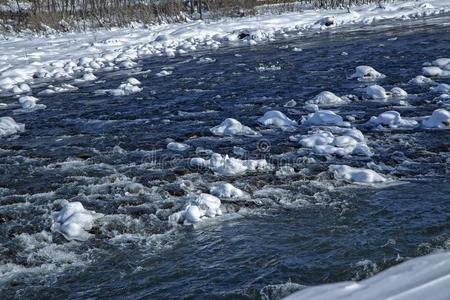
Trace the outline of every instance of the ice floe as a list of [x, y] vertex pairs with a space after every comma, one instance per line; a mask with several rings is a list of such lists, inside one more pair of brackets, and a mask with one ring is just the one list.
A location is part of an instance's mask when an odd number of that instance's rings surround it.
[[273, 110], [275, 111], [269, 111], [265, 113], [263, 117], [258, 118], [258, 122], [263, 125], [266, 126], [281, 128], [291, 128], [297, 126], [297, 122], [292, 120], [289, 118], [283, 113], [279, 111]]
[[438, 109], [434, 111], [433, 111], [432, 115], [428, 117], [425, 118], [422, 122], [422, 127], [425, 128], [437, 128], [441, 129], [446, 128], [450, 128], [450, 111], [448, 111], [444, 109]]
[[85, 241], [92, 235], [87, 232], [92, 229], [95, 220], [103, 216], [102, 214], [97, 213], [93, 211], [86, 210], [80, 202], [68, 202], [66, 201], [61, 210], [52, 214], [53, 221], [52, 230], [61, 233], [66, 239], [70, 240], [74, 240]]
[[412, 259], [381, 272], [367, 279], [358, 282], [350, 281], [321, 285], [304, 289], [285, 298], [285, 300], [298, 300], [302, 299], [315, 300], [345, 300], [359, 300], [400, 299], [419, 300], [423, 299], [446, 300], [450, 292], [450, 252], [439, 253]]
[[302, 125], [309, 126], [332, 126], [349, 127], [351, 126], [349, 122], [347, 122], [343, 121], [343, 118], [332, 111], [328, 110], [319, 110], [318, 112], [312, 113], [307, 116], [302, 117]]
[[369, 169], [358, 168], [354, 168], [347, 165], [329, 165], [329, 170], [334, 176], [335, 180], [342, 180], [348, 182], [362, 184], [368, 184], [383, 183], [388, 181], [388, 179], [374, 171]]
[[260, 135], [255, 131], [253, 130], [249, 127], [245, 126], [238, 121], [238, 120], [231, 118], [227, 118], [219, 125], [212, 128], [210, 128], [210, 130], [214, 135], [221, 136], [242, 135], [251, 136]]
[[385, 75], [377, 71], [372, 67], [363, 65], [364, 66], [360, 66], [356, 67], [355, 71], [351, 76], [351, 78], [356, 78], [361, 81], [373, 81], [387, 77]]
[[390, 128], [397, 129], [413, 128], [418, 126], [418, 122], [414, 120], [408, 120], [402, 118], [399, 112], [395, 111], [387, 111], [382, 113], [378, 116], [372, 116], [366, 124], [369, 128], [382, 129], [386, 127]]
[[16, 122], [13, 118], [9, 117], [0, 117], [0, 137], [4, 137], [12, 135], [17, 133], [22, 132], [25, 130], [25, 125], [20, 123], [16, 123]]

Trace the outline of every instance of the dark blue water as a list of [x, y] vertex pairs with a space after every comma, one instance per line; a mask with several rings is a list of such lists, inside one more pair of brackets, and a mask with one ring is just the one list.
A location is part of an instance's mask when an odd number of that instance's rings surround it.
[[[100, 82], [83, 86], [79, 91], [40, 98], [48, 109], [14, 116], [15, 120], [26, 124], [26, 131], [17, 137], [0, 140], [0, 288], [4, 298], [90, 297], [167, 299], [176, 298], [205, 299], [277, 299], [291, 289], [343, 280], [360, 280], [406, 259], [450, 247], [450, 205], [449, 130], [363, 132], [375, 155], [371, 158], [319, 158], [316, 164], [303, 164], [297, 143], [288, 140], [289, 135], [307, 132], [307, 128], [298, 128], [295, 133], [261, 129], [255, 120], [267, 110], [278, 109], [297, 121], [306, 113], [300, 104], [325, 89], [340, 95], [349, 94], [361, 95], [365, 84], [347, 78], [357, 65], [370, 65], [389, 76], [379, 83], [386, 88], [400, 86], [413, 95], [407, 100], [415, 106], [395, 107], [405, 116], [426, 116], [439, 106], [428, 88], [408, 85], [407, 81], [420, 74], [423, 62], [450, 56], [449, 16], [396, 25], [387, 23], [358, 28], [346, 28], [249, 47], [229, 47], [212, 52], [204, 51], [171, 59], [158, 57], [141, 60], [137, 69], [98, 75]], [[183, 207], [187, 192], [179, 186], [187, 183], [204, 192], [215, 181], [227, 181], [249, 193], [250, 200], [221, 200], [225, 215], [195, 227], [171, 227], [167, 221], [169, 215]], [[308, 169], [301, 175], [279, 177], [274, 171], [235, 177], [220, 177], [208, 171], [190, 168], [188, 161], [198, 147], [233, 156], [233, 145], [248, 149], [251, 158], [265, 158], [276, 166], [289, 165], [297, 171]], [[69, 242], [51, 230], [50, 212], [58, 210], [61, 199], [82, 202], [86, 208], [106, 214], [90, 233], [96, 235], [85, 243]], [[372, 161], [390, 166], [397, 184], [380, 187], [357, 187], [336, 182], [325, 174], [329, 164], [342, 163], [361, 167]], [[208, 130], [230, 116], [263, 133], [262, 138], [216, 138]], [[341, 116], [354, 115], [356, 127], [375, 115], [392, 108], [390, 104], [360, 101], [336, 109]], [[116, 87], [131, 75], [143, 82], [144, 92], [125, 97], [113, 97], [94, 94], [95, 90]], [[189, 143], [191, 151], [175, 153], [166, 149], [169, 139]], [[124, 193], [132, 181], [145, 185], [145, 193], [138, 195]], [[168, 66], [174, 73], [166, 78], [153, 75]], [[212, 64], [198, 63], [204, 55], [217, 60]], [[299, 104], [291, 109], [282, 105], [294, 98]], [[280, 70], [260, 71], [260, 66], [280, 66]], [[261, 151], [261, 140], [270, 146], [269, 151]], [[303, 48], [302, 52], [291, 51], [293, 47]]]

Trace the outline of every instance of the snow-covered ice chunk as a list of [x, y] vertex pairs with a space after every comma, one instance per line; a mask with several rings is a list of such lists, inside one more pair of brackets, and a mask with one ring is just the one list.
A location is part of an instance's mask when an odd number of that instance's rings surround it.
[[142, 84], [141, 83], [141, 82], [134, 78], [130, 78], [125, 82], [121, 83], [117, 89], [111, 89], [97, 90], [96, 93], [101, 94], [108, 94], [114, 96], [125, 96], [140, 92], [144, 89], [138, 85]]
[[422, 86], [420, 85], [432, 85], [436, 83], [431, 79], [422, 75], [419, 75], [409, 81], [408, 83], [410, 84]]
[[298, 103], [294, 100], [292, 99], [290, 100], [284, 104], [284, 107], [295, 107], [297, 104]]
[[344, 122], [342, 117], [338, 115], [332, 111], [328, 110], [319, 110], [318, 112], [312, 113], [305, 117], [302, 117], [302, 125], [309, 126], [331, 126], [350, 127], [350, 123], [348, 122]]
[[384, 78], [386, 77], [385, 75], [377, 71], [372, 67], [363, 65], [364, 66], [360, 66], [356, 67], [355, 71], [356, 72], [351, 75], [351, 78], [356, 78], [361, 81], [372, 81]]
[[286, 115], [279, 111], [269, 111], [265, 113], [263, 117], [260, 117], [258, 120], [259, 123], [265, 126], [271, 126], [280, 128], [293, 127], [297, 125], [297, 122], [292, 120], [286, 116]]
[[76, 240], [83, 241], [87, 240], [91, 236], [88, 232], [93, 226], [95, 220], [103, 216], [104, 215], [95, 212], [86, 210], [80, 202], [67, 202], [67, 200], [62, 209], [58, 212], [52, 214], [53, 222], [52, 226], [52, 230], [61, 233], [67, 240]]
[[434, 111], [433, 111], [432, 115], [428, 117], [425, 118], [422, 122], [422, 127], [427, 128], [450, 128], [450, 111], [448, 111], [444, 109], [438, 109]]
[[174, 72], [170, 70], [163, 70], [161, 71], [157, 73], [156, 72], [156, 76], [161, 77], [163, 77], [171, 75]]
[[315, 104], [307, 104], [303, 106], [304, 109], [309, 112], [315, 112], [319, 111], [319, 106]]
[[306, 104], [315, 104], [321, 106], [332, 106], [341, 105], [349, 103], [349, 99], [343, 98], [337, 96], [333, 93], [328, 91], [323, 91], [314, 97], [313, 99], [306, 101]]
[[238, 121], [238, 120], [231, 118], [227, 118], [219, 125], [212, 128], [210, 128], [210, 130], [214, 135], [221, 136], [242, 135], [246, 135], [251, 136], [260, 135], [255, 131], [253, 130], [249, 127], [245, 126]]
[[386, 99], [390, 96], [383, 87], [382, 87], [378, 85], [371, 85], [365, 89], [365, 91], [368, 96], [369, 97], [373, 99]]
[[450, 86], [449, 84], [441, 83], [436, 86], [431, 88], [431, 89], [433, 92], [442, 93], [450, 93]]
[[182, 223], [186, 225], [194, 224], [199, 222], [205, 218], [211, 218], [222, 215], [220, 199], [212, 195], [204, 193], [195, 196], [190, 199], [189, 203], [184, 210], [173, 214], [169, 217], [169, 222], [173, 224]]
[[408, 96], [408, 93], [404, 90], [403, 89], [398, 87], [395, 87], [391, 89], [391, 93], [392, 97], [399, 98], [404, 98]]
[[333, 174], [335, 179], [340, 180], [346, 181], [354, 183], [371, 184], [378, 183], [382, 183], [388, 180], [383, 176], [374, 171], [369, 169], [355, 168], [345, 165], [331, 165], [328, 170]]
[[225, 198], [237, 198], [245, 196], [245, 192], [233, 186], [232, 184], [228, 183], [221, 183], [215, 185], [210, 188], [210, 193], [218, 197]]
[[16, 122], [13, 118], [9, 117], [0, 117], [0, 137], [4, 137], [15, 134], [19, 132], [23, 132], [25, 129], [25, 125], [20, 123], [16, 123]]
[[370, 127], [374, 127], [380, 129], [384, 127], [395, 128], [413, 128], [417, 126], [418, 122], [414, 120], [407, 120], [402, 118], [399, 112], [395, 111], [388, 111], [382, 113], [377, 117], [373, 116], [366, 124]]
[[433, 66], [429, 66], [427, 67], [423, 67], [422, 70], [423, 75], [432, 77], [436, 76], [440, 76], [442, 74], [443, 70], [438, 67]]
[[407, 299], [412, 300], [431, 299], [436, 300], [447, 300], [450, 292], [450, 252], [445, 252], [412, 259], [381, 272], [370, 278], [357, 282], [350, 281], [321, 285], [304, 289], [283, 299], [286, 300], [298, 300], [302, 299], [315, 300], [326, 300], [330, 299], [351, 300]]
[[450, 58], [438, 58], [432, 62], [433, 65], [438, 67], [442, 69], [450, 70]]
[[22, 107], [22, 109], [27, 110], [32, 110], [38, 108], [45, 108], [45, 105], [39, 105], [38, 107], [37, 101], [38, 103], [39, 99], [35, 97], [31, 96], [23, 96], [19, 98], [19, 102]]
[[188, 145], [183, 143], [175, 142], [171, 142], [167, 144], [167, 149], [174, 151], [178, 151], [180, 152], [188, 150], [191, 147]]

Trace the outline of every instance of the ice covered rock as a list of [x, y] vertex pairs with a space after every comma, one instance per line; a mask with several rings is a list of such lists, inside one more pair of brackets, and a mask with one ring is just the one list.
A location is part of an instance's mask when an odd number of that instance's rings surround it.
[[450, 86], [449, 84], [441, 83], [436, 86], [431, 88], [431, 89], [433, 92], [442, 93], [450, 93]]
[[423, 67], [422, 70], [423, 75], [431, 77], [448, 76], [450, 76], [450, 65], [445, 65], [442, 67], [446, 69], [443, 70], [441, 67], [437, 66], [431, 66]]
[[381, 272], [370, 278], [357, 282], [350, 281], [321, 285], [304, 289], [285, 298], [285, 300], [299, 300], [303, 299], [314, 300], [362, 300], [399, 299], [418, 300], [426, 299], [441, 300], [447, 300], [450, 292], [450, 251], [412, 259]]
[[344, 122], [342, 117], [331, 111], [327, 110], [319, 110], [318, 112], [312, 113], [305, 117], [302, 117], [302, 125], [309, 126], [331, 126], [350, 127], [350, 123], [346, 122]]
[[408, 96], [408, 93], [404, 90], [398, 87], [395, 87], [391, 89], [391, 93], [392, 97], [399, 98], [404, 98]]
[[419, 75], [409, 81], [408, 83], [410, 84], [422, 86], [420, 85], [432, 85], [436, 83], [431, 79], [422, 75]]
[[395, 111], [389, 111], [381, 113], [378, 117], [372, 116], [366, 124], [367, 126], [380, 129], [384, 127], [395, 128], [413, 128], [417, 126], [418, 122], [414, 120], [407, 120], [402, 118], [399, 112]]
[[16, 122], [13, 118], [9, 117], [0, 117], [0, 137], [4, 137], [15, 134], [19, 132], [23, 132], [25, 130], [25, 126], [24, 124], [16, 123]]
[[71, 240], [76, 240], [83, 241], [88, 239], [90, 235], [87, 231], [91, 230], [93, 226], [95, 220], [103, 216], [104, 215], [95, 212], [86, 210], [80, 202], [68, 202], [66, 201], [62, 209], [58, 212], [52, 214], [53, 221], [52, 230], [61, 233], [66, 239]]
[[297, 125], [297, 122], [292, 120], [286, 116], [286, 115], [279, 111], [269, 111], [264, 114], [264, 116], [259, 118], [258, 121], [261, 124], [265, 126], [271, 126], [281, 128], [293, 127]]
[[333, 174], [335, 179], [355, 183], [367, 184], [382, 183], [388, 180], [383, 176], [374, 171], [369, 169], [355, 168], [345, 165], [329, 165], [329, 171]]
[[351, 75], [351, 78], [356, 78], [361, 81], [372, 81], [384, 78], [386, 77], [385, 75], [380, 73], [370, 66], [368, 66], [362, 65], [364, 66], [360, 66], [356, 67], [355, 71], [356, 72]]
[[427, 128], [450, 128], [450, 111], [448, 111], [444, 109], [438, 109], [433, 112], [431, 116], [425, 118], [422, 122], [422, 127]]
[[210, 128], [210, 130], [214, 135], [221, 136], [242, 135], [254, 136], [259, 134], [253, 130], [249, 127], [242, 125], [238, 120], [231, 118], [227, 118], [219, 125], [212, 128]]
[[218, 197], [225, 198], [238, 198], [243, 197], [245, 196], [245, 192], [233, 186], [232, 184], [228, 183], [222, 183], [214, 185], [210, 189], [210, 193]]
[[328, 91], [323, 91], [312, 99], [307, 101], [306, 104], [315, 104], [321, 106], [332, 106], [341, 105], [349, 103], [349, 99], [343, 98], [337, 96], [333, 93]]
[[365, 89], [365, 91], [369, 98], [374, 99], [386, 99], [390, 96], [383, 87], [382, 87], [378, 85], [371, 85]]
[[171, 142], [167, 145], [167, 149], [174, 151], [178, 151], [180, 152], [188, 150], [191, 147], [188, 145], [183, 143], [175, 142]]

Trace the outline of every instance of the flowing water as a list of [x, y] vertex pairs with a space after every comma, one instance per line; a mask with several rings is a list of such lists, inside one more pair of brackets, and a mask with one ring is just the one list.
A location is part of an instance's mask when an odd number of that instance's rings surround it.
[[[368, 131], [359, 126], [372, 116], [393, 108], [391, 103], [362, 100], [334, 109], [342, 116], [354, 116], [354, 126], [361, 128], [374, 155], [370, 158], [317, 157], [316, 164], [306, 164], [298, 143], [289, 140], [290, 135], [308, 132], [308, 128], [299, 127], [295, 132], [260, 127], [255, 120], [269, 110], [280, 110], [296, 121], [306, 114], [301, 104], [323, 90], [330, 90], [339, 95], [352, 94], [362, 97], [365, 84], [348, 78], [357, 65], [369, 65], [388, 76], [378, 83], [387, 88], [399, 86], [408, 91], [410, 106], [393, 107], [407, 117], [426, 116], [439, 107], [428, 87], [406, 84], [421, 72], [422, 64], [440, 57], [450, 57], [450, 17], [444, 16], [394, 24], [387, 22], [369, 26], [344, 28], [283, 38], [253, 47], [230, 47], [171, 58], [153, 57], [141, 60], [135, 69], [99, 74], [97, 82], [83, 85], [78, 91], [41, 97], [48, 109], [14, 115], [15, 121], [27, 124], [25, 133], [0, 140], [0, 290], [3, 298], [87, 298], [91, 297], [164, 299], [179, 298], [204, 299], [277, 299], [306, 285], [362, 279], [409, 258], [450, 248], [450, 130], [404, 130]], [[207, 191], [211, 184], [219, 181], [229, 182], [251, 195], [245, 199], [222, 199], [223, 215], [192, 226], [170, 226], [168, 216], [182, 209], [191, 190]], [[233, 156], [233, 146], [245, 148], [250, 158], [265, 158], [276, 167], [271, 171], [230, 177], [215, 175], [208, 170], [192, 168], [188, 159], [198, 156], [201, 148]], [[51, 212], [59, 210], [62, 199], [82, 202], [85, 207], [104, 214], [91, 232], [94, 236], [85, 242], [68, 241], [51, 229]], [[394, 183], [375, 187], [351, 185], [333, 180], [327, 172], [328, 164], [342, 164], [363, 167], [372, 162], [388, 166]], [[261, 137], [214, 137], [208, 129], [231, 117], [261, 132]], [[98, 89], [114, 88], [131, 76], [141, 80], [144, 91], [122, 98], [93, 93]], [[165, 149], [170, 140], [188, 143], [192, 147], [183, 153]], [[132, 182], [142, 183], [144, 190], [137, 194], [127, 193]], [[282, 175], [276, 171], [287, 164], [298, 172], [294, 175]], [[173, 74], [166, 77], [154, 76], [162, 69], [172, 70]], [[292, 98], [298, 102], [296, 107], [287, 108], [283, 105]], [[1, 115], [13, 115], [12, 109], [4, 109]], [[212, 58], [213, 62], [205, 63], [202, 57]], [[436, 80], [450, 83], [447, 77]], [[2, 101], [9, 103], [17, 101], [13, 98]]]

